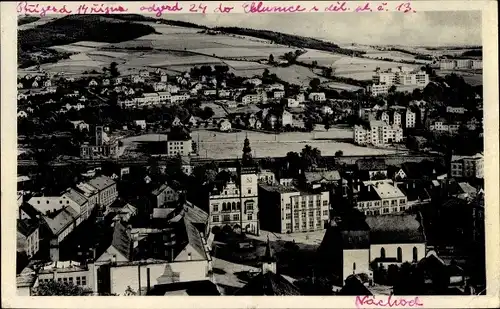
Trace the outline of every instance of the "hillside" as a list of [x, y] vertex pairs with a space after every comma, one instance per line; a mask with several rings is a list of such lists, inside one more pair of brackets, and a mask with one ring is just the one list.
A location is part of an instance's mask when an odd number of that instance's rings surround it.
[[22, 17], [18, 17], [18, 26], [34, 22], [40, 19], [40, 17], [32, 16], [24, 16]]
[[254, 37], [269, 40], [277, 44], [299, 47], [300, 48], [306, 48], [339, 53], [343, 54], [359, 56], [365, 53], [364, 51], [356, 51], [339, 47], [337, 44], [312, 38], [289, 34], [266, 30], [262, 30], [234, 27], [217, 27], [213, 30], [234, 34]]
[[91, 41], [115, 43], [133, 39], [156, 32], [154, 28], [148, 25], [139, 24], [106, 16], [94, 15], [70, 15], [42, 25], [32, 29], [23, 30], [19, 31], [18, 38], [18, 46], [20, 50], [27, 51], [33, 48], [40, 48], [73, 43], [80, 41]]

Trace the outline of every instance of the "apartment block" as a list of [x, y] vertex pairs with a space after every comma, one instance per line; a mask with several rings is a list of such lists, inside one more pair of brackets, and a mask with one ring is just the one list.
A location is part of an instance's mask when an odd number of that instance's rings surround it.
[[383, 121], [378, 120], [374, 120], [369, 122], [369, 128], [365, 128], [364, 126], [360, 125], [355, 125], [354, 130], [354, 142], [359, 145], [367, 145], [382, 146], [387, 145], [393, 143], [400, 143], [403, 139], [403, 132], [401, 126], [397, 125], [390, 125]]

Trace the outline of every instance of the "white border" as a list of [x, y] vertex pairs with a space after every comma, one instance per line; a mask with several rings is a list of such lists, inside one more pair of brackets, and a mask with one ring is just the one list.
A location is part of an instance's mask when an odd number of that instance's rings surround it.
[[[239, 297], [228, 296], [220, 297], [193, 297], [171, 296], [167, 299], [158, 297], [117, 297], [101, 299], [94, 297], [16, 297], [15, 270], [15, 238], [16, 224], [12, 219], [15, 215], [16, 188], [17, 129], [16, 120], [16, 54], [17, 28], [17, 6], [15, 2], [6, 3], [2, 2], [1, 7], [1, 122], [1, 176], [2, 270], [2, 307], [49, 308], [136, 308], [144, 307], [153, 308], [289, 308], [355, 308], [355, 298], [335, 296], [331, 297]], [[419, 297], [426, 308], [486, 307], [500, 307], [500, 298], [499, 239], [499, 159], [499, 134], [498, 61], [497, 7], [495, 1], [411, 1], [412, 7], [417, 11], [443, 11], [476, 10], [482, 11], [484, 95], [485, 153], [485, 173], [486, 211], [487, 279], [488, 295], [464, 297], [446, 296]], [[155, 2], [126, 2], [120, 4], [129, 8], [127, 13], [138, 13], [141, 6], [150, 6]], [[65, 3], [61, 2], [38, 2], [43, 5], [54, 5], [60, 7], [65, 4], [70, 9], [75, 9], [82, 4], [90, 5], [92, 2]], [[189, 7], [188, 3], [207, 5], [207, 13], [219, 6], [217, 2], [199, 2], [187, 1], [181, 3], [183, 7]], [[322, 7], [331, 2], [295, 2], [286, 2], [286, 6], [300, 4], [307, 7], [317, 6]], [[224, 6], [234, 6], [232, 13], [242, 12], [242, 2], [225, 2]], [[269, 2], [265, 1], [266, 6], [279, 5], [283, 6], [284, 2], [275, 1]], [[361, 2], [348, 2], [349, 7], [357, 7]], [[158, 5], [175, 3], [175, 1], [155, 3]], [[110, 2], [105, 5], [121, 5], [117, 2]], [[177, 13], [190, 13], [186, 10]], [[386, 1], [391, 5], [394, 1]], [[375, 0], [372, 5], [380, 2]]]

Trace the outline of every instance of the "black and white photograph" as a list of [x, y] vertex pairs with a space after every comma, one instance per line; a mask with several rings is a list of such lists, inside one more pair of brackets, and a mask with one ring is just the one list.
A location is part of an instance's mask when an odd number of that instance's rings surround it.
[[338, 296], [401, 297], [408, 295], [478, 296], [487, 294], [485, 236], [485, 130], [484, 117], [482, 12], [470, 10], [367, 13], [225, 14], [121, 14], [17, 15], [17, 231], [16, 284], [17, 296]]

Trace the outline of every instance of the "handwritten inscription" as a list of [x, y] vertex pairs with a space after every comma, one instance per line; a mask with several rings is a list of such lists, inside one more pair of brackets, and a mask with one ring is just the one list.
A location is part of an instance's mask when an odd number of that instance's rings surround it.
[[356, 296], [355, 302], [356, 308], [363, 308], [362, 305], [376, 306], [392, 308], [393, 307], [420, 307], [424, 305], [420, 301], [419, 297], [414, 297], [416, 298], [410, 300], [403, 298], [392, 299], [392, 294], [385, 299], [376, 299], [375, 296]]
[[[248, 14], [281, 13], [320, 12], [338, 13], [347, 12], [389, 12], [416, 13], [410, 1], [398, 2], [399, 1], [376, 2], [357, 2], [339, 1], [313, 5], [306, 2], [297, 4], [288, 4], [275, 2], [271, 5], [263, 1], [259, 1], [245, 2], [235, 7], [222, 2], [212, 2], [205, 1], [197, 2], [179, 1], [177, 2], [162, 2], [145, 5], [139, 8], [140, 13], [154, 13], [155, 17], [160, 17], [166, 14], [179, 12], [201, 14], [215, 13], [222, 14], [242, 12]], [[135, 11], [125, 3], [120, 4], [98, 3], [80, 4], [80, 5], [69, 3], [63, 4], [55, 3], [48, 5], [30, 2], [18, 2], [17, 7], [17, 13], [20, 14], [45, 16], [49, 14], [116, 14]]]

